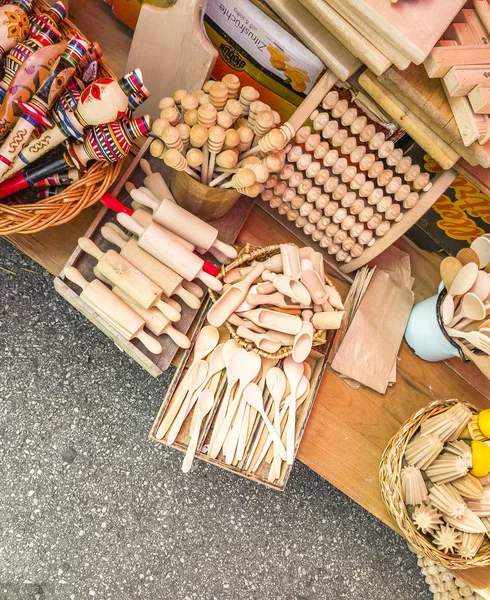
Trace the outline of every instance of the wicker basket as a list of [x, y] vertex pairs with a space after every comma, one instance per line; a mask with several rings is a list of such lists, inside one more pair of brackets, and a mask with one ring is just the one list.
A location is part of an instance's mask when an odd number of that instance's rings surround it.
[[[96, 203], [111, 186], [117, 178], [121, 170], [123, 160], [115, 163], [95, 162], [78, 182], [69, 186], [60, 194], [33, 204], [9, 206], [1, 203], [0, 216], [0, 235], [7, 235], [16, 233], [29, 234], [38, 232], [46, 228], [68, 222], [86, 208]], [[69, 38], [74, 30], [81, 38], [86, 39], [82, 32], [67, 18], [58, 28], [65, 38]], [[102, 58], [98, 62], [98, 76], [103, 77], [116, 77], [106, 61]], [[50, 8], [49, 3], [44, 0], [33, 0], [33, 12], [43, 12]]]
[[[217, 277], [222, 280], [226, 273], [231, 270], [238, 267], [249, 266], [254, 260], [264, 261], [280, 252], [280, 245], [273, 245], [262, 248], [251, 250], [248, 244], [232, 263], [222, 267], [221, 273]], [[275, 353], [268, 353], [256, 347], [254, 343], [244, 339], [237, 334], [237, 327], [226, 321], [226, 326], [229, 331], [231, 336], [246, 350], [253, 351], [265, 358], [279, 359], [284, 358], [292, 354], [292, 346], [283, 346]], [[313, 345], [323, 345], [326, 341], [326, 331], [317, 331], [313, 341]], [[208, 290], [213, 303], [216, 303], [219, 297], [212, 290]], [[327, 283], [333, 286], [333, 283], [326, 277]]]
[[402, 496], [401, 477], [402, 463], [407, 444], [419, 429], [420, 425], [429, 418], [443, 412], [459, 402], [466, 405], [476, 414], [478, 410], [468, 403], [454, 399], [434, 401], [414, 414], [404, 424], [388, 444], [383, 454], [380, 465], [380, 482], [382, 497], [390, 514], [395, 520], [402, 534], [413, 547], [435, 562], [449, 569], [464, 569], [473, 567], [490, 565], [490, 543], [486, 537], [477, 555], [471, 559], [466, 559], [440, 551], [431, 541], [428, 537], [419, 532], [411, 520]]

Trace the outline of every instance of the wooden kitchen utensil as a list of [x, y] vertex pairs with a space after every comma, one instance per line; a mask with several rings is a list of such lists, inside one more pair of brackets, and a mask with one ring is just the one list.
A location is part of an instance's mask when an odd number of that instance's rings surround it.
[[275, 288], [282, 294], [289, 297], [294, 301], [304, 306], [309, 306], [311, 302], [311, 298], [309, 293], [305, 286], [301, 282], [294, 278], [283, 274], [275, 274], [269, 271], [265, 271], [261, 274], [263, 280], [272, 282]]
[[474, 284], [476, 280], [478, 272], [478, 265], [472, 262], [470, 262], [462, 267], [455, 277], [448, 291], [453, 297], [465, 294]]
[[468, 292], [462, 297], [461, 304], [449, 324], [450, 327], [455, 327], [457, 323], [463, 319], [470, 319], [475, 321], [484, 319], [486, 315], [485, 305], [479, 297], [475, 293]]
[[221, 326], [236, 309], [245, 299], [252, 284], [262, 273], [264, 269], [264, 265], [259, 263], [239, 282], [232, 285], [226, 291], [210, 309], [207, 316], [208, 323], [217, 327]]
[[134, 302], [146, 309], [156, 306], [170, 321], [180, 321], [180, 312], [165, 302], [162, 296], [163, 292], [158, 286], [118, 253], [113, 250], [103, 253], [90, 238], [79, 238], [78, 242], [83, 251], [97, 259], [97, 269], [114, 284], [132, 298]]
[[241, 337], [248, 340], [252, 341], [258, 348], [268, 353], [272, 354], [278, 351], [281, 346], [281, 342], [270, 335], [266, 333], [257, 333], [243, 326], [239, 326], [237, 329], [237, 334]]
[[297, 363], [292, 356], [288, 356], [284, 361], [283, 366], [286, 377], [289, 383], [290, 389], [287, 429], [287, 464], [293, 464], [294, 460], [295, 433], [296, 427], [296, 402], [298, 395], [298, 385], [303, 376], [304, 371], [304, 367], [303, 363]]
[[192, 429], [191, 436], [182, 466], [182, 472], [187, 473], [191, 468], [192, 464], [197, 447], [201, 426], [204, 418], [210, 411], [214, 403], [214, 394], [211, 390], [206, 389], [201, 392], [197, 401], [195, 410], [196, 418], [194, 425]]
[[148, 207], [153, 211], [153, 220], [193, 243], [196, 247], [211, 251], [215, 249], [223, 255], [231, 259], [236, 258], [237, 252], [233, 247], [218, 240], [218, 230], [178, 205], [164, 198], [160, 201], [146, 193], [144, 189], [134, 189], [131, 193], [132, 198], [144, 206]]
[[464, 265], [473, 262], [479, 267], [480, 267], [478, 254], [471, 248], [465, 247], [458, 251], [456, 258]]
[[463, 267], [462, 263], [455, 257], [450, 256], [445, 258], [441, 261], [440, 268], [440, 272], [441, 278], [447, 290], [449, 291], [454, 280], [456, 276]]
[[490, 338], [483, 333], [476, 331], [470, 332], [460, 331], [456, 329], [446, 328], [447, 333], [452, 337], [460, 338], [464, 339], [471, 344], [477, 348], [490, 355]]
[[149, 162], [144, 158], [140, 160], [139, 164], [145, 175], [143, 182], [144, 187], [150, 190], [155, 197], [160, 201], [166, 198], [175, 202], [175, 200], [161, 173], [153, 172]]
[[273, 440], [273, 442], [277, 447], [278, 453], [282, 460], [286, 460], [286, 450], [281, 440], [278, 432], [269, 420], [264, 410], [262, 392], [256, 383], [249, 383], [245, 388], [243, 394], [246, 401], [249, 405], [257, 411], [263, 420], [266, 427]]
[[257, 325], [266, 329], [270, 329], [284, 333], [295, 335], [300, 331], [302, 323], [301, 318], [297, 316], [276, 312], [266, 309], [255, 309], [244, 312], [242, 315], [249, 319]]
[[314, 313], [308, 309], [302, 313], [303, 322], [301, 330], [295, 337], [293, 345], [292, 358], [297, 362], [302, 362], [306, 360], [311, 351], [315, 331], [311, 319]]
[[119, 212], [117, 216], [119, 223], [130, 231], [138, 236], [138, 245], [158, 259], [187, 280], [191, 281], [196, 278], [200, 279], [210, 288], [216, 291], [222, 290], [222, 285], [220, 281], [214, 277], [203, 271], [203, 267], [204, 261], [194, 254], [186, 250], [155, 225], [150, 225], [145, 228], [141, 226], [130, 216]]
[[75, 267], [67, 267], [64, 271], [65, 277], [83, 289], [80, 296], [88, 305], [111, 325], [116, 329], [128, 340], [135, 338], [139, 339], [149, 351], [154, 354], [158, 354], [162, 352], [162, 347], [160, 343], [144, 331], [145, 321], [129, 307], [108, 288], [103, 283], [96, 279], [89, 283]]
[[484, 271], [480, 270], [477, 275], [476, 281], [469, 291], [471, 293], [473, 293], [479, 297], [484, 302], [490, 295], [490, 275]]
[[480, 266], [481, 269], [485, 269], [490, 263], [490, 238], [485, 236], [481, 236], [472, 242], [470, 248], [476, 252], [479, 258]]
[[[122, 256], [143, 273], [163, 290], [164, 294], [169, 297], [175, 295], [179, 297], [191, 308], [198, 309], [201, 303], [198, 297], [183, 287], [184, 279], [146, 251], [139, 247], [137, 239], [133, 238], [128, 239], [122, 230], [114, 224], [110, 223], [101, 228], [101, 232], [104, 239], [121, 248], [120, 255]], [[199, 290], [203, 291], [197, 286]]]
[[320, 305], [328, 300], [328, 291], [324, 282], [313, 268], [312, 262], [304, 258], [301, 262], [301, 272], [300, 277], [301, 281], [306, 287], [314, 303]]

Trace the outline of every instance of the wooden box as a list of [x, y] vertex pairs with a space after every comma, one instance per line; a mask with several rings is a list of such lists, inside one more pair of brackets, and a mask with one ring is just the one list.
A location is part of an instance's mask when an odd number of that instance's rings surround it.
[[[138, 339], [128, 341], [111, 325], [100, 316], [80, 298], [80, 289], [65, 278], [63, 270], [54, 282], [55, 288], [63, 297], [111, 339], [119, 349], [127, 353], [153, 376], [158, 377], [168, 368], [179, 350], [178, 346], [167, 336], [163, 335], [158, 338], [164, 349], [160, 355], [152, 355]], [[124, 204], [129, 205], [132, 199], [124, 189], [125, 182], [131, 181], [138, 187], [143, 185], [144, 174], [139, 166], [139, 160], [144, 156], [149, 161], [154, 172], [162, 172], [168, 181], [168, 173], [163, 161], [154, 158], [147, 152], [149, 145], [148, 140], [136, 154], [112, 193]], [[247, 218], [255, 200], [243, 195], [230, 213], [211, 223], [219, 230], [219, 239], [228, 244], [233, 244], [239, 232]], [[92, 239], [96, 245], [104, 251], [112, 247], [101, 235], [101, 229], [107, 222], [116, 222], [115, 213], [103, 207], [83, 237]], [[92, 256], [85, 254], [78, 245], [64, 267], [75, 266], [88, 281], [94, 279], [93, 269], [97, 261]], [[181, 320], [173, 325], [187, 336], [199, 310], [192, 309], [182, 302], [180, 298], [176, 298], [182, 306]], [[211, 262], [216, 261], [207, 253], [204, 258]]]
[[[259, 416], [254, 425], [252, 440], [247, 446], [243, 460], [235, 465], [226, 465], [222, 453], [215, 459], [206, 456], [217, 411], [226, 389], [226, 377], [223, 370], [216, 389], [214, 406], [203, 422], [195, 456], [202, 460], [215, 465], [253, 481], [267, 486], [278, 491], [284, 491], [293, 467], [283, 462], [280, 479], [272, 483], [268, 481], [269, 466], [264, 460], [256, 472], [252, 472], [251, 467], [257, 459], [259, 451], [254, 451], [254, 444], [262, 421]], [[299, 409], [297, 417], [295, 452], [296, 456], [327, 362], [328, 351], [333, 341], [335, 332], [331, 332], [326, 344], [313, 350], [307, 360], [311, 367], [310, 391], [307, 397]], [[165, 445], [169, 445], [165, 436], [161, 439], [156, 437], [160, 423], [173, 395], [187, 370], [192, 349], [188, 349], [166, 393], [149, 435], [150, 439]], [[192, 410], [184, 422], [174, 443], [169, 446], [185, 453], [190, 440], [190, 431], [193, 412]], [[264, 396], [266, 413], [271, 399], [267, 392]], [[250, 459], [250, 466], [246, 467]]]

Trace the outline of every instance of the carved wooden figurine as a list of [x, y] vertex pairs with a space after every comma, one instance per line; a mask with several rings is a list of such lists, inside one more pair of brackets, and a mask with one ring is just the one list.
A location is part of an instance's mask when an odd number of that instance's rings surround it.
[[32, 0], [12, 0], [12, 1], [0, 7], [0, 59], [14, 47], [16, 43], [23, 40], [27, 37], [29, 29], [29, 22], [28, 15], [31, 9]]

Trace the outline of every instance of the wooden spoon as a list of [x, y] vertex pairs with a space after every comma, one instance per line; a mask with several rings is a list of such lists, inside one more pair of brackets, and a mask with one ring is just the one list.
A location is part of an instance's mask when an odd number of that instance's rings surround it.
[[[282, 369], [275, 367], [268, 372], [266, 379], [266, 385], [273, 399], [274, 423], [275, 431], [280, 433], [281, 418], [280, 415], [280, 405], [285, 393], [287, 385], [287, 379]], [[274, 449], [274, 457], [276, 453], [279, 457], [279, 452]]]
[[311, 320], [313, 316], [313, 311], [307, 310], [302, 313], [303, 322], [301, 330], [295, 337], [293, 347], [292, 355], [295, 362], [303, 362], [310, 354], [313, 342], [314, 330]]
[[319, 305], [328, 300], [328, 291], [324, 282], [313, 268], [312, 262], [304, 258], [301, 262], [301, 270], [300, 279], [307, 289], [314, 303]]
[[261, 334], [251, 331], [245, 327], [241, 326], [237, 328], [237, 334], [241, 337], [245, 339], [253, 342], [257, 348], [264, 351], [272, 354], [278, 351], [281, 346], [281, 342], [266, 333]]
[[280, 456], [284, 461], [286, 458], [286, 451], [278, 433], [269, 420], [264, 410], [262, 393], [259, 387], [254, 383], [249, 383], [245, 388], [243, 394], [247, 403], [258, 412], [263, 420], [266, 427], [273, 440], [274, 444], [276, 444]]
[[298, 396], [297, 392], [299, 383], [300, 382], [304, 372], [304, 364], [295, 362], [292, 356], [288, 356], [284, 361], [284, 370], [291, 389], [290, 395], [289, 410], [287, 428], [287, 464], [293, 464], [294, 460], [295, 436], [296, 414], [296, 401]]
[[446, 290], [449, 291], [456, 276], [463, 267], [462, 263], [455, 257], [450, 256], [443, 259], [440, 265], [440, 272], [441, 278], [445, 286]]
[[479, 258], [480, 264], [480, 269], [485, 269], [490, 263], [490, 237], [487, 237], [488, 234], [480, 237], [473, 241], [470, 248], [476, 252]]
[[444, 325], [448, 325], [451, 321], [453, 319], [455, 307], [454, 306], [454, 301], [453, 297], [449, 294], [447, 294], [442, 304], [441, 308], [441, 312], [442, 318]]
[[220, 335], [218, 329], [212, 326], [205, 326], [200, 331], [196, 337], [195, 343], [190, 357], [191, 363], [185, 375], [179, 383], [165, 412], [164, 417], [157, 431], [156, 436], [159, 440], [163, 438], [174, 420], [189, 388], [189, 375], [190, 369], [195, 363], [204, 359], [214, 350], [218, 343]]
[[490, 275], [483, 271], [479, 271], [475, 282], [468, 292], [473, 293], [479, 297], [483, 302], [489, 297], [490, 293]]
[[172, 445], [176, 438], [181, 428], [184, 421], [194, 404], [203, 386], [207, 376], [208, 370], [208, 363], [204, 360], [196, 361], [189, 370], [189, 389], [176, 417], [168, 433], [167, 440], [168, 445]]
[[182, 466], [182, 470], [185, 474], [190, 470], [195, 455], [200, 434], [201, 425], [204, 418], [209, 412], [211, 410], [214, 403], [214, 393], [210, 390], [203, 390], [198, 398], [195, 411], [196, 415], [196, 419], [193, 427], [189, 443]]
[[448, 290], [451, 296], [460, 296], [467, 293], [476, 281], [478, 270], [476, 263], [470, 262], [462, 267], [455, 276]]
[[297, 303], [307, 306], [311, 303], [311, 298], [309, 293], [305, 286], [298, 280], [283, 274], [275, 274], [270, 271], [264, 271], [262, 274], [262, 280], [272, 282], [277, 291], [287, 296]]
[[479, 269], [480, 263], [479, 256], [474, 249], [470, 248], [463, 248], [457, 253], [456, 258], [464, 265], [465, 265], [471, 262], [475, 263]]
[[453, 328], [457, 323], [463, 319], [479, 320], [484, 319], [486, 315], [485, 306], [479, 297], [472, 293], [468, 292], [463, 296], [460, 308], [458, 310], [448, 325]]

